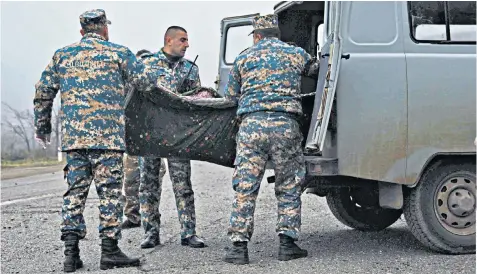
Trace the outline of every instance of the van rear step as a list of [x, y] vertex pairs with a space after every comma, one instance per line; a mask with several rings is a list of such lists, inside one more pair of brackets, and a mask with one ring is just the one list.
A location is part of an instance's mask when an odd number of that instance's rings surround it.
[[[306, 165], [307, 176], [323, 176], [338, 175], [338, 158], [325, 158], [318, 156], [304, 156]], [[275, 182], [275, 176], [267, 177], [267, 182], [271, 184]]]
[[318, 156], [305, 156], [305, 160], [307, 172], [308, 177], [309, 176], [323, 176], [338, 175], [338, 159], [336, 158], [326, 158]]

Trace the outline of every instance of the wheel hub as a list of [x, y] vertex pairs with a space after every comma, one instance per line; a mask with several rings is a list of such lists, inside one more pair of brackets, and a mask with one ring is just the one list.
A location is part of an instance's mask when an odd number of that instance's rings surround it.
[[458, 188], [451, 192], [448, 199], [448, 205], [451, 212], [455, 215], [459, 217], [465, 217], [470, 215], [475, 209], [476, 204], [475, 197], [471, 192], [467, 190], [462, 188]]
[[476, 226], [476, 195], [475, 191], [476, 183], [466, 176], [467, 177], [453, 177], [443, 182], [437, 191], [436, 196], [436, 203], [435, 207], [440, 223], [449, 231], [458, 235], [469, 235], [475, 233]]

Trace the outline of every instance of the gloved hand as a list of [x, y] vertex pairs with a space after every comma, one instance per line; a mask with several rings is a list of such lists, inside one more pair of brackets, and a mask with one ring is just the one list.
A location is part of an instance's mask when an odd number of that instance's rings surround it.
[[42, 149], [46, 149], [47, 145], [51, 144], [50, 143], [51, 134], [35, 134], [35, 140], [44, 148]]

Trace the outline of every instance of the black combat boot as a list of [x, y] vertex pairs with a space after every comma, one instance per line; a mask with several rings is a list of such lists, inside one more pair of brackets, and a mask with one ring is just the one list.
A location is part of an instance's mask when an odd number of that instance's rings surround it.
[[102, 240], [100, 268], [101, 270], [105, 270], [110, 269], [116, 267], [128, 267], [139, 266], [140, 262], [139, 258], [129, 258], [122, 252], [118, 246], [118, 240], [107, 238]]
[[64, 252], [65, 256], [64, 267], [64, 272], [74, 272], [78, 269], [83, 267], [83, 263], [80, 257], [79, 243], [79, 239], [78, 235], [74, 234], [67, 234], [64, 238], [65, 244], [65, 248]]
[[278, 256], [278, 260], [282, 261], [286, 261], [300, 258], [307, 257], [308, 253], [307, 250], [302, 249], [299, 247], [294, 243], [294, 239], [286, 235], [281, 234], [279, 235], [280, 239], [280, 242]]
[[184, 246], [189, 246], [193, 248], [202, 248], [206, 246], [203, 240], [199, 237], [195, 235], [192, 236], [184, 239], [181, 239], [181, 245]]
[[147, 248], [153, 248], [158, 245], [160, 244], [160, 239], [159, 232], [156, 230], [151, 230], [147, 232], [143, 240], [140, 245], [142, 249]]
[[249, 242], [234, 242], [232, 247], [227, 249], [226, 254], [224, 260], [226, 262], [239, 265], [248, 264], [249, 264], [249, 260], [247, 244]]

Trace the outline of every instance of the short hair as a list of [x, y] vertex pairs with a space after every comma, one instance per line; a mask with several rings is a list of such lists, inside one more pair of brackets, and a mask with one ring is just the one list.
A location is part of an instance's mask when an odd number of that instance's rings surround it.
[[258, 34], [265, 38], [266, 37], [271, 37], [280, 38], [281, 34], [279, 29], [258, 29], [260, 30], [255, 30], [254, 33]]
[[101, 35], [103, 34], [103, 32], [104, 26], [103, 28], [95, 29], [85, 29], [83, 28], [84, 33], [93, 33]]
[[141, 50], [140, 50], [136, 53], [136, 57], [138, 57], [142, 55], [143, 54], [147, 53], [151, 53], [149, 50], [143, 49]]
[[165, 33], [164, 38], [164, 45], [166, 44], [166, 40], [168, 36], [170, 36], [177, 31], [182, 31], [186, 33], [188, 32], [182, 27], [178, 26], [171, 26], [169, 27], [168, 27]]

